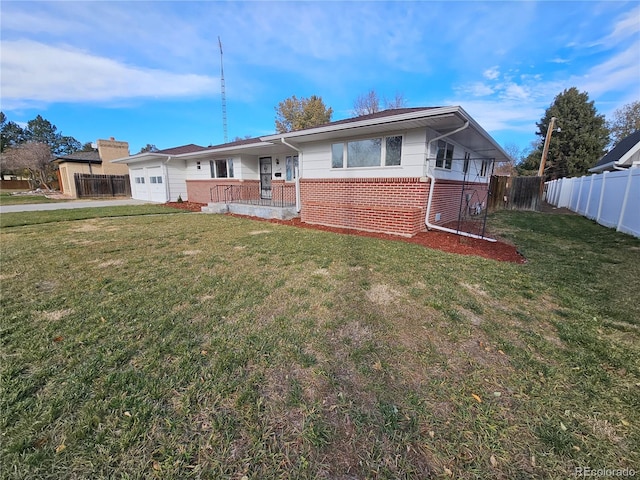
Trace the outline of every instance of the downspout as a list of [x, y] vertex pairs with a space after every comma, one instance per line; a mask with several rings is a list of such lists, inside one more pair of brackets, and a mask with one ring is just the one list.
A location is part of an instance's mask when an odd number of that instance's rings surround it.
[[163, 168], [164, 172], [165, 186], [165, 197], [167, 198], [166, 202], [171, 202], [171, 196], [169, 182], [169, 177], [168, 173], [167, 164], [172, 158], [171, 156], [167, 156], [167, 158], [164, 162]]
[[[468, 237], [491, 241], [491, 242], [495, 242], [497, 240], [486, 237], [443, 227], [433, 224], [429, 220], [431, 211], [434, 189], [435, 191], [435, 183], [436, 179], [430, 170], [429, 165], [427, 165], [426, 174], [430, 181], [430, 187], [426, 213], [425, 219], [425, 223], [428, 229], [433, 229]], [[464, 125], [457, 129], [445, 134], [436, 137], [428, 141], [427, 146], [427, 160], [430, 161], [432, 143], [436, 141], [464, 130], [469, 127], [470, 122], [467, 120]]]
[[297, 147], [289, 143], [282, 137], [280, 139], [283, 144], [297, 151], [298, 153], [298, 170], [296, 171], [294, 165], [295, 179], [296, 208], [298, 214], [301, 210], [301, 204], [300, 181], [300, 171], [302, 164], [302, 151]]

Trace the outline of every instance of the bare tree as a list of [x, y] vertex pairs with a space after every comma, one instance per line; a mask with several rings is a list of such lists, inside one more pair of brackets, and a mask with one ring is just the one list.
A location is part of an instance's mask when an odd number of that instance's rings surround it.
[[380, 107], [380, 101], [378, 95], [374, 90], [370, 90], [368, 93], [358, 96], [354, 102], [353, 108], [353, 112], [354, 116], [361, 116], [376, 113], [381, 110]]
[[[353, 111], [354, 116], [361, 116], [376, 113], [382, 110], [380, 97], [375, 90], [371, 90], [365, 94], [358, 96], [354, 102]], [[402, 93], [396, 93], [393, 99], [389, 99], [385, 97], [383, 102], [385, 110], [402, 108], [406, 106], [407, 102]]]
[[55, 170], [54, 166], [51, 162], [52, 157], [50, 148], [47, 144], [38, 142], [26, 142], [15, 147], [7, 148], [2, 154], [2, 164], [3, 169], [26, 174], [29, 178], [32, 188], [41, 187], [51, 191], [49, 184]]
[[614, 146], [623, 139], [637, 130], [640, 130], [640, 101], [634, 101], [621, 107], [613, 112], [612, 119], [606, 122], [611, 134], [611, 144]]
[[385, 109], [395, 109], [402, 108], [406, 107], [407, 103], [406, 99], [402, 93], [396, 92], [394, 98], [390, 100], [385, 97]]

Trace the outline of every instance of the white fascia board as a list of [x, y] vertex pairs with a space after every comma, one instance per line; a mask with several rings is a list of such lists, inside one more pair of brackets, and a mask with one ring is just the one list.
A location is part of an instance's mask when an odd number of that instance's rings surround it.
[[214, 155], [221, 154], [255, 148], [273, 146], [273, 144], [269, 142], [257, 142], [255, 143], [240, 145], [230, 146], [218, 148], [213, 148], [196, 152], [180, 154], [178, 155], [172, 155], [172, 158], [181, 159], [193, 159], [209, 155]]
[[616, 164], [616, 162], [609, 162], [609, 163], [601, 165], [588, 169], [588, 172], [593, 173], [600, 173], [606, 170], [611, 170]]
[[506, 161], [509, 161], [510, 157], [504, 150], [493, 138], [489, 133], [484, 130], [484, 128], [479, 125], [462, 107], [458, 107], [459, 111], [463, 114], [470, 123], [475, 130], [479, 133], [496, 148], [496, 150], [504, 156]]
[[112, 160], [111, 163], [118, 163], [118, 164], [122, 163], [127, 164], [138, 163], [150, 160], [157, 159], [163, 159], [169, 155], [161, 154], [145, 152], [145, 153], [135, 155], [118, 159]]
[[452, 107], [442, 107], [420, 110], [417, 111], [362, 120], [356, 120], [348, 122], [311, 128], [284, 133], [268, 135], [260, 138], [264, 141], [273, 141], [282, 139], [292, 138], [357, 128], [399, 122], [407, 120], [412, 120], [450, 114], [462, 111], [461, 107], [456, 106]]
[[630, 158], [639, 151], [640, 151], [640, 142], [638, 142], [625, 153], [619, 160], [615, 162], [616, 165], [621, 166], [625, 166]]

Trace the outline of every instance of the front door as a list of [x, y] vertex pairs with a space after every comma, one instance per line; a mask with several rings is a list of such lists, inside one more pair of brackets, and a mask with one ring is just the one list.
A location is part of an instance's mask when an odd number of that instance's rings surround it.
[[261, 199], [272, 199], [272, 190], [271, 186], [272, 174], [272, 161], [271, 157], [262, 157], [259, 159], [260, 169], [260, 177]]

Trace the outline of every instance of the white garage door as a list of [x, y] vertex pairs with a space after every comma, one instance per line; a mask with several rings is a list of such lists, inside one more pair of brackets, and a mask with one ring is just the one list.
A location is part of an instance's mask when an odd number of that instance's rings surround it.
[[163, 174], [161, 166], [146, 167], [132, 168], [130, 172], [132, 191], [132, 198], [157, 202], [167, 202], [166, 187], [166, 180]]
[[150, 197], [148, 198], [152, 201], [161, 202], [166, 202], [166, 191], [164, 178], [162, 174], [162, 169], [159, 165], [158, 167], [148, 167], [147, 170], [148, 188]]
[[147, 188], [145, 175], [144, 168], [133, 168], [130, 170], [130, 174], [132, 193], [132, 198], [142, 200], [148, 200]]

